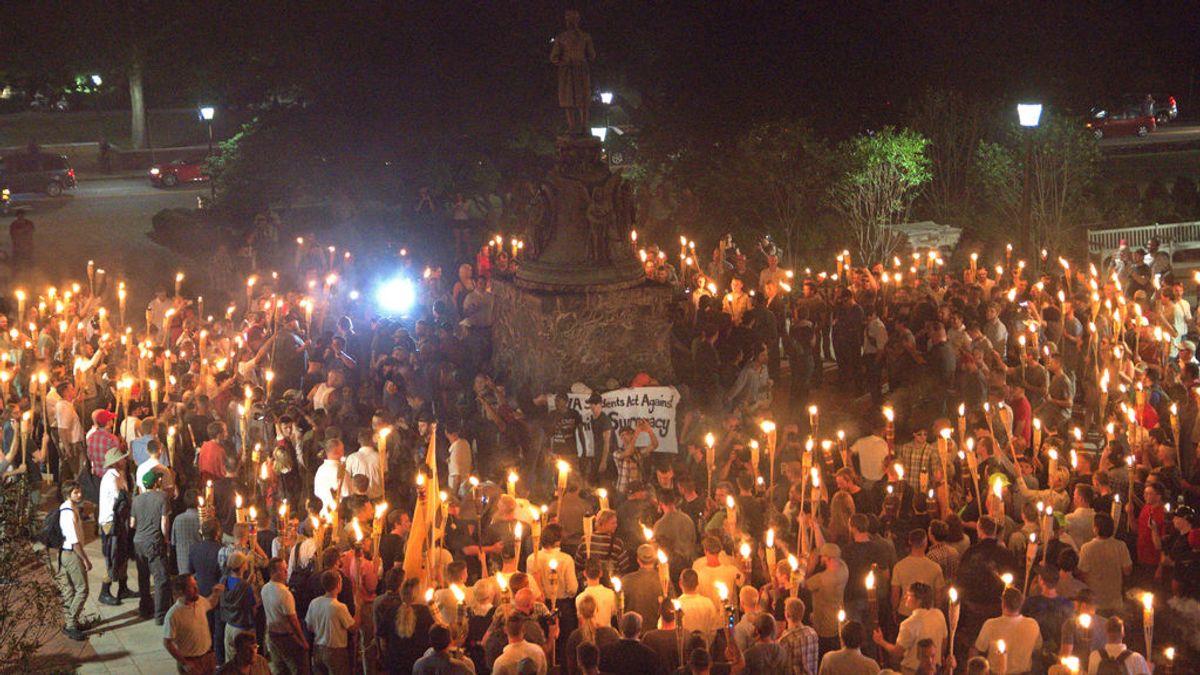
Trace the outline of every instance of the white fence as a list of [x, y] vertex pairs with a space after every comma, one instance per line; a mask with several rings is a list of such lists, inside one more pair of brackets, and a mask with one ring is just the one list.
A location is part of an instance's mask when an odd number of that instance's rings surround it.
[[1130, 248], [1143, 247], [1151, 237], [1158, 237], [1165, 248], [1170, 248], [1172, 244], [1179, 242], [1200, 242], [1200, 221], [1166, 224], [1129, 228], [1094, 230], [1089, 229], [1087, 234], [1089, 254], [1103, 256], [1118, 249], [1123, 239]]

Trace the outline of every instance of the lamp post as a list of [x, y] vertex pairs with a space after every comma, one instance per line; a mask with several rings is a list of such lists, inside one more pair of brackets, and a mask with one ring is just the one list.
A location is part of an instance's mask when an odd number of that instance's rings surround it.
[[[610, 115], [611, 105], [614, 99], [614, 94], [610, 91], [602, 91], [599, 95], [600, 100], [604, 107], [604, 119], [605, 123], [602, 133], [596, 134], [597, 128], [592, 128], [592, 133], [600, 138], [602, 144], [604, 143], [610, 123]], [[611, 166], [611, 159], [606, 148], [605, 157], [607, 166]]]
[[[215, 114], [215, 108], [212, 106], [202, 106], [199, 110], [200, 118], [206, 122], [208, 133], [208, 156], [210, 159], [213, 152], [213, 121]], [[210, 198], [215, 201], [215, 184], [211, 176], [209, 177], [210, 186]]]
[[1039, 123], [1043, 106], [1039, 103], [1022, 103], [1017, 105], [1017, 109], [1020, 126], [1026, 129], [1025, 136], [1025, 155], [1022, 200], [1022, 245], [1027, 252], [1032, 250], [1031, 193], [1031, 174], [1033, 133]]

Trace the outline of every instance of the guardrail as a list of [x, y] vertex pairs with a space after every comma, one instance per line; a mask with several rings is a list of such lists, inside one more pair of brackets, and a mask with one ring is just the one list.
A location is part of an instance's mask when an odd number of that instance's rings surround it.
[[1160, 224], [1138, 227], [1087, 231], [1089, 254], [1102, 255], [1118, 249], [1123, 239], [1129, 246], [1141, 246], [1152, 237], [1156, 237], [1165, 245], [1188, 241], [1200, 241], [1200, 221], [1182, 222], [1183, 223]]

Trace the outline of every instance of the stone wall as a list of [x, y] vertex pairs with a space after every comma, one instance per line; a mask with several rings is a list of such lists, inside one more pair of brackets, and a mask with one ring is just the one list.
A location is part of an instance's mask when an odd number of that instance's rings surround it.
[[493, 283], [496, 305], [494, 327], [494, 364], [502, 378], [509, 382], [513, 392], [533, 394], [566, 390], [573, 382], [580, 381], [595, 389], [603, 389], [605, 380], [613, 377], [624, 386], [636, 373], [644, 371], [664, 383], [673, 383], [673, 375], [670, 362], [668, 308], [671, 296], [670, 288], [648, 282], [633, 288], [606, 291], [550, 292], [526, 289], [508, 280], [496, 278]]

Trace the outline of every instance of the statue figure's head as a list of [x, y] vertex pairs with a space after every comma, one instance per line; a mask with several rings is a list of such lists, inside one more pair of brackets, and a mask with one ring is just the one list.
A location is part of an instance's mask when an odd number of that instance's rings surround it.
[[579, 11], [574, 9], [568, 9], [565, 13], [565, 22], [568, 28], [573, 29], [579, 28], [581, 21], [581, 16]]

